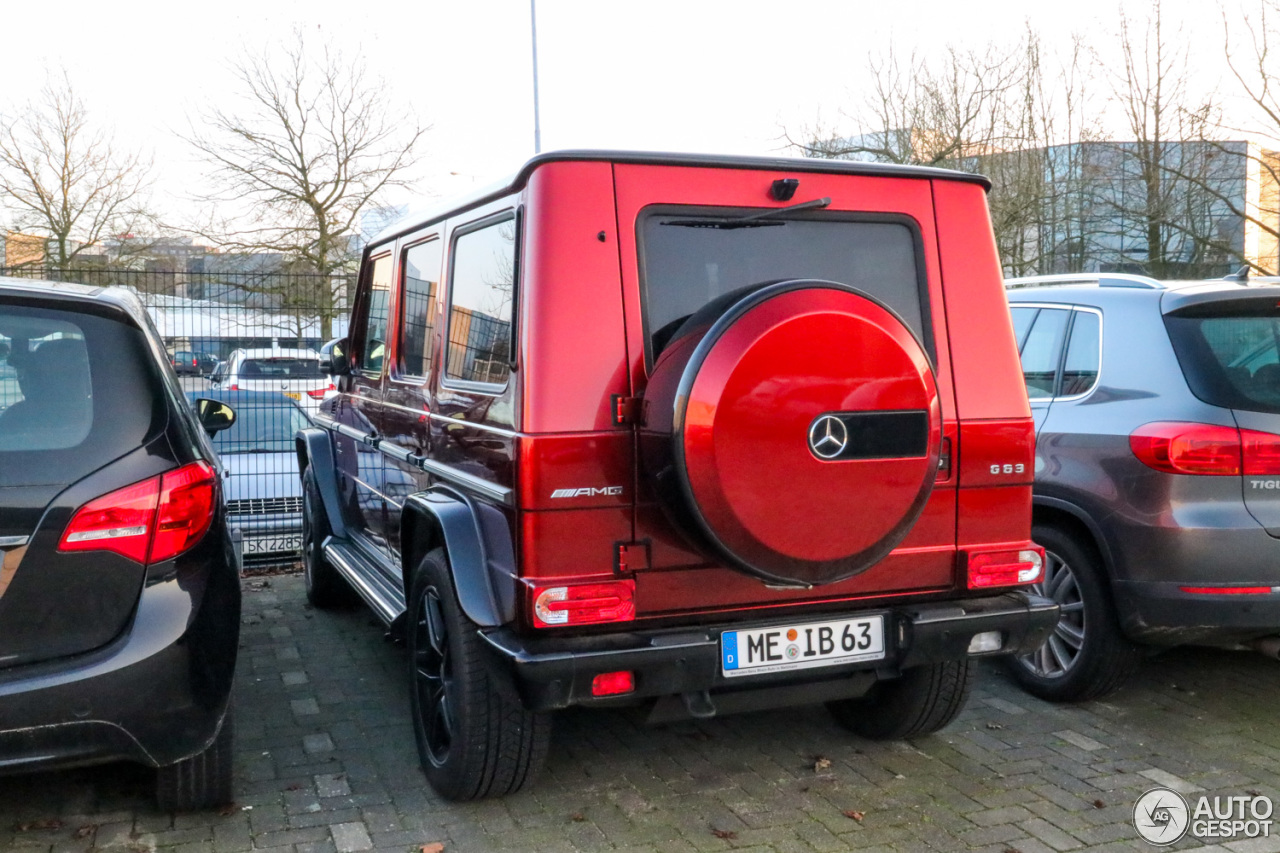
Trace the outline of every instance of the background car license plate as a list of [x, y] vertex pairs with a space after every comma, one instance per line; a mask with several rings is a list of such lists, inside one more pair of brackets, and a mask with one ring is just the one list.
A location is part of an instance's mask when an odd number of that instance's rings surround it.
[[243, 545], [243, 553], [247, 554], [262, 553], [270, 553], [288, 551], [296, 551], [300, 549], [301, 541], [301, 536], [280, 536], [278, 537], [267, 537], [245, 538]]
[[723, 674], [727, 677], [750, 674], [760, 674], [880, 659], [884, 656], [884, 631], [882, 614], [856, 618], [758, 629], [723, 632], [721, 636]]
[[300, 392], [283, 392], [284, 396], [288, 397], [294, 400], [300, 400], [301, 395]]

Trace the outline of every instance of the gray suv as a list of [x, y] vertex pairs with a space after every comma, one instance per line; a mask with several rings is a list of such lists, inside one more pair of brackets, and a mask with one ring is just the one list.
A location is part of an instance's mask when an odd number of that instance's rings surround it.
[[1138, 276], [1104, 274], [1013, 279], [1005, 283], [1036, 429], [1033, 538], [1048, 551], [1042, 591], [1062, 606], [1058, 628], [1037, 651], [1010, 661], [1013, 674], [1028, 691], [1052, 701], [1095, 699], [1118, 688], [1138, 664], [1146, 648], [1198, 642], [1276, 652], [1280, 622], [1280, 285], [1236, 280], [1165, 282]]

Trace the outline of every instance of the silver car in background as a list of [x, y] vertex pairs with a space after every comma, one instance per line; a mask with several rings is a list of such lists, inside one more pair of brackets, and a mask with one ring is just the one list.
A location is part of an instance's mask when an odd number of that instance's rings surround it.
[[276, 348], [237, 349], [228, 356], [223, 367], [215, 367], [210, 375], [210, 384], [226, 391], [258, 391], [278, 393], [295, 401], [310, 418], [318, 411], [321, 400], [335, 391], [331, 378], [320, 370], [320, 355], [312, 349]]
[[294, 441], [296, 431], [309, 425], [309, 419], [293, 400], [278, 393], [247, 391], [212, 390], [187, 393], [192, 398], [197, 396], [223, 401], [236, 411], [236, 419], [231, 427], [215, 435], [212, 442], [222, 464], [229, 525], [241, 530], [243, 562], [246, 568], [258, 568], [295, 562], [299, 557], [301, 544], [302, 494]]
[[1037, 434], [1032, 537], [1048, 551], [1042, 592], [1060, 603], [1058, 629], [1036, 653], [1010, 661], [1013, 675], [1032, 693], [1058, 702], [1096, 698], [1117, 689], [1153, 647], [1193, 643], [1255, 648], [1275, 656], [1280, 640], [1280, 286], [1235, 280], [1165, 282], [1138, 276], [1104, 274], [1008, 280], [1006, 286]]

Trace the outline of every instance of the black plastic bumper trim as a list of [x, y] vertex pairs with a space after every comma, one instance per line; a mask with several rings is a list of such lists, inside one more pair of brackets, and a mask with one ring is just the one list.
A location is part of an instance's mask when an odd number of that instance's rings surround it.
[[[628, 698], [647, 698], [695, 692], [807, 683], [860, 672], [875, 672], [878, 678], [893, 678], [906, 668], [969, 657], [968, 647], [975, 633], [999, 631], [1003, 645], [997, 654], [1027, 654], [1043, 643], [1058, 621], [1058, 606], [1047, 598], [1018, 591], [987, 597], [951, 602], [868, 609], [885, 615], [886, 657], [876, 661], [725, 680], [720, 669], [720, 632], [855, 616], [864, 611], [810, 614], [743, 623], [620, 633], [581, 637], [523, 636], [506, 627], [480, 632], [505, 670], [509, 672], [524, 703], [530, 710], [547, 710]], [[594, 698], [590, 685], [596, 674], [628, 669], [635, 673], [636, 690], [624, 697]]]

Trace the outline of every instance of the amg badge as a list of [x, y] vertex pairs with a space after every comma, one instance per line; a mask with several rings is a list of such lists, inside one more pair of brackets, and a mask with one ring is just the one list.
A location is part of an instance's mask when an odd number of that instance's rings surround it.
[[588, 487], [555, 489], [551, 495], [551, 499], [564, 498], [607, 496], [618, 496], [623, 494], [623, 486], [607, 486], [598, 488]]

